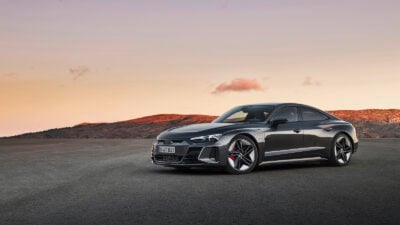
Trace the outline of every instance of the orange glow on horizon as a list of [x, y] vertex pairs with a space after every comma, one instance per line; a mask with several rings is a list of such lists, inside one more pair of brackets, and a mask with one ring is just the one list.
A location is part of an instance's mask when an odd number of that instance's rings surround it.
[[72, 126], [84, 122], [107, 122], [127, 120], [143, 116], [165, 113], [218, 115], [237, 105], [264, 102], [299, 102], [312, 105], [327, 110], [343, 109], [400, 108], [400, 48], [399, 41], [400, 4], [396, 2], [366, 2], [361, 6], [355, 3], [331, 1], [293, 2], [233, 1], [221, 9], [217, 3], [199, 1], [171, 2], [167, 4], [163, 1], [141, 2], [26, 2], [22, 4], [10, 0], [0, 8], [0, 137], [58, 127]]

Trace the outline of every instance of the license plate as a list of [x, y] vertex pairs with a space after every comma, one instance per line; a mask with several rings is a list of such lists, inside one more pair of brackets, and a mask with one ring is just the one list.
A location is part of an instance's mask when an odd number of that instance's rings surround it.
[[161, 153], [175, 153], [175, 147], [173, 146], [159, 146], [159, 148], [158, 152]]

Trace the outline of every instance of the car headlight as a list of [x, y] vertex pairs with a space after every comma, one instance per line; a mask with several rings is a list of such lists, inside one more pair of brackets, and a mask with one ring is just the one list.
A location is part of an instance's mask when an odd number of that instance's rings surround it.
[[212, 135], [208, 135], [196, 137], [190, 138], [190, 140], [196, 143], [207, 142], [215, 142], [219, 140], [222, 136], [222, 134], [214, 134]]

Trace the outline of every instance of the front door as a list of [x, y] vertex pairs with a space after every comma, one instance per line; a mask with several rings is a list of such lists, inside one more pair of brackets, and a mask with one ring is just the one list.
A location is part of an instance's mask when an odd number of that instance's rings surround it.
[[300, 151], [304, 147], [303, 134], [304, 131], [301, 129], [303, 121], [299, 121], [299, 115], [298, 108], [294, 106], [288, 106], [281, 108], [278, 112], [274, 114], [272, 119], [286, 119], [289, 121], [283, 124], [279, 124], [276, 128], [272, 128], [265, 133], [265, 156], [267, 160], [276, 159], [283, 159], [289, 157], [295, 153]]

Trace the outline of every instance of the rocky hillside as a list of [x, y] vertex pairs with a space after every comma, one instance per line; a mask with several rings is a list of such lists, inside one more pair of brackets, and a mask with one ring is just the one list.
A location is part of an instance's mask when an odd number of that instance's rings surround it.
[[366, 109], [364, 110], [342, 110], [330, 111], [328, 112], [337, 117], [350, 122], [356, 127], [359, 137], [364, 138], [400, 138], [400, 109]]
[[28, 133], [16, 136], [14, 138], [154, 138], [162, 131], [173, 127], [196, 123], [204, 123], [209, 122], [216, 118], [215, 116], [199, 115], [190, 115], [168, 114], [160, 114], [158, 115], [148, 116], [140, 118], [124, 121], [112, 123], [84, 123], [71, 127], [55, 129], [33, 133]]
[[[160, 114], [130, 120], [112, 123], [83, 123], [73, 127], [62, 128], [33, 133], [28, 133], [12, 137], [13, 138], [155, 138], [160, 132], [169, 128], [195, 123], [203, 123], [212, 121], [217, 116], [199, 115]], [[330, 113], [342, 119], [353, 123], [356, 127], [358, 132], [358, 136], [362, 138], [400, 138], [400, 110], [396, 109], [383, 110], [371, 109], [365, 110], [344, 110], [330, 111]]]
[[337, 117], [347, 121], [370, 122], [375, 122], [385, 124], [400, 123], [400, 110], [398, 109], [366, 109], [364, 110], [342, 110], [330, 111], [328, 112]]

